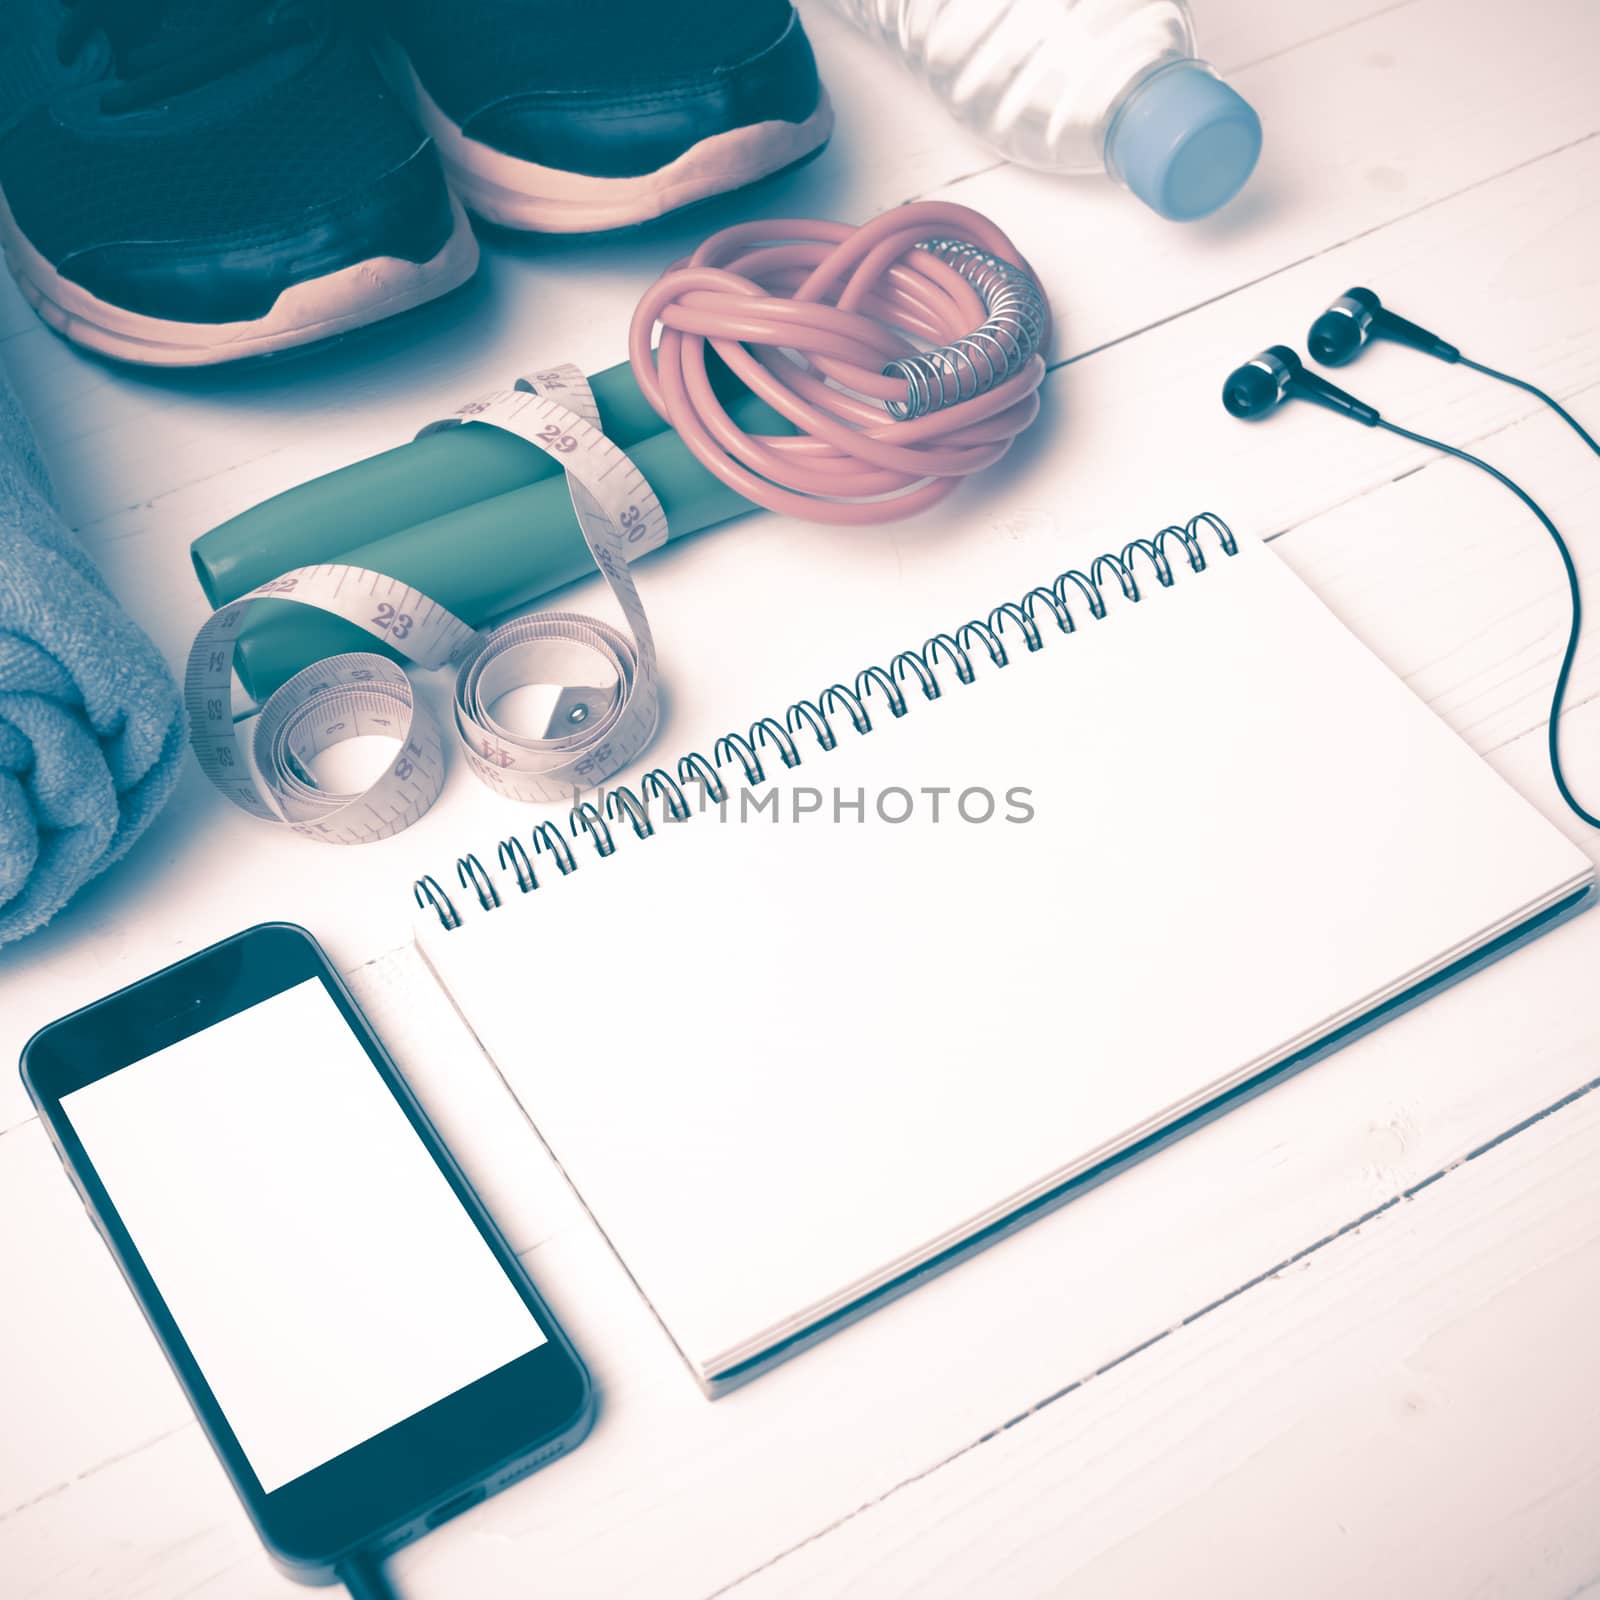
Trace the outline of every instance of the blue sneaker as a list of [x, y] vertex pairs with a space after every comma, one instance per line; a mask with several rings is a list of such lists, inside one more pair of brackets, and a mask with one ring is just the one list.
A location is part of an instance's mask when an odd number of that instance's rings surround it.
[[832, 131], [832, 115], [807, 38], [789, 0], [698, 0], [682, 6], [642, 0], [388, 0], [372, 10], [387, 30], [384, 61], [440, 150], [451, 187], [475, 214], [502, 226], [538, 232], [589, 232], [632, 225], [756, 181], [818, 154]]
[[462, 209], [447, 190], [437, 152], [377, 70], [366, 44], [335, 5], [317, 0], [0, 0], [0, 244], [22, 291], [48, 325], [85, 347], [120, 360], [169, 366], [209, 364], [281, 350], [378, 320], [444, 293], [472, 276], [478, 249]]

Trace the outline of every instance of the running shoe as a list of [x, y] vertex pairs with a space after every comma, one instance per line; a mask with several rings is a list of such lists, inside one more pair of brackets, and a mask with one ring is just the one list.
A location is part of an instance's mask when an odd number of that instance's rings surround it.
[[406, 92], [444, 159], [449, 184], [472, 212], [496, 224], [536, 232], [591, 232], [633, 225], [755, 181], [817, 155], [832, 132], [832, 116], [807, 38], [789, 0], [695, 0], [682, 4], [637, 0], [388, 0], [372, 9], [388, 33], [380, 47], [394, 83]]
[[167, 366], [203, 365], [286, 349], [378, 320], [438, 296], [472, 276], [478, 250], [466, 217], [446, 186], [437, 152], [378, 72], [367, 42], [329, 0], [0, 0], [0, 244], [22, 291], [48, 325], [85, 347], [124, 361]]

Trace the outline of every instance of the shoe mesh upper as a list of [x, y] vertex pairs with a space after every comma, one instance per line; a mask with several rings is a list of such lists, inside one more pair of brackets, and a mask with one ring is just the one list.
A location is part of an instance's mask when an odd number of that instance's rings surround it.
[[103, 6], [97, 16], [98, 25], [109, 36], [115, 52], [125, 61], [145, 45], [183, 35], [210, 36], [265, 9], [267, 0], [123, 0]]
[[402, 105], [385, 87], [363, 44], [334, 29], [170, 101], [124, 116], [87, 114], [77, 105], [60, 119], [51, 104], [38, 104], [0, 139], [0, 188], [22, 232], [51, 261], [100, 245], [149, 240], [206, 243], [274, 237], [317, 211], [357, 203], [379, 178], [406, 163], [423, 141]]
[[738, 65], [776, 43], [794, 15], [790, 0], [467, 0], [390, 0], [379, 9], [382, 22], [404, 49], [433, 99], [460, 124], [502, 98], [533, 93], [630, 94], [661, 84], [704, 78]]

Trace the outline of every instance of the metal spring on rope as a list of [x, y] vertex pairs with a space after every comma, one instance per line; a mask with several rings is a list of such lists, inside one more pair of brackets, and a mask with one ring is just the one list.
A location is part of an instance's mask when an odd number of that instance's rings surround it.
[[893, 361], [882, 369], [884, 376], [903, 378], [908, 386], [906, 400], [884, 402], [891, 416], [901, 420], [913, 419], [981, 395], [1017, 373], [1037, 353], [1047, 321], [1043, 295], [1029, 272], [959, 239], [921, 241], [915, 248], [925, 250], [950, 266], [976, 290], [986, 307], [986, 321], [973, 333], [922, 354]]
[[[684, 787], [698, 783], [706, 800], [720, 806], [729, 794], [720, 772], [732, 767], [734, 784], [758, 785], [768, 777], [762, 755], [771, 744], [785, 769], [802, 765], [801, 749], [794, 736], [809, 733], [823, 751], [836, 748], [841, 721], [860, 734], [870, 734], [879, 703], [895, 719], [905, 714], [913, 685], [927, 701], [941, 697], [940, 668], [964, 685], [975, 681], [974, 654], [1002, 668], [1009, 664], [1007, 632], [1031, 653], [1043, 647], [1046, 618], [1064, 635], [1077, 631], [1074, 605], [1095, 621], [1108, 615], [1108, 593], [1137, 604], [1142, 598], [1141, 569], [1163, 589], [1175, 583], [1175, 559], [1199, 574], [1208, 563], [1199, 534], [1206, 529], [1225, 556], [1237, 554], [1237, 540], [1222, 519], [1204, 512], [1184, 525], [1175, 525], [1095, 558], [1087, 572], [1069, 568], [1048, 585], [1035, 586], [1020, 602], [1005, 602], [950, 633], [935, 634], [918, 650], [901, 651], [886, 667], [868, 666], [850, 684], [834, 684], [815, 699], [796, 702], [782, 719], [762, 717], [745, 733], [733, 730], [715, 742], [712, 759], [693, 751], [678, 761], [676, 777], [660, 767], [645, 774], [636, 791], [624, 785], [608, 791], [602, 809], [586, 799], [573, 806], [567, 827], [575, 841], [587, 834], [599, 860], [613, 855], [624, 826], [640, 839], [657, 831], [648, 811], [652, 800], [673, 823], [693, 815]], [[578, 860], [555, 823], [546, 821], [533, 828], [534, 859], [548, 854], [562, 877], [578, 869]], [[470, 855], [457, 860], [457, 878], [485, 911], [498, 908], [503, 902], [478, 857]], [[424, 876], [413, 885], [418, 907], [431, 907], [447, 931], [461, 926], [461, 913], [433, 876]], [[518, 840], [502, 840], [498, 861], [524, 894], [540, 887], [532, 859]]]

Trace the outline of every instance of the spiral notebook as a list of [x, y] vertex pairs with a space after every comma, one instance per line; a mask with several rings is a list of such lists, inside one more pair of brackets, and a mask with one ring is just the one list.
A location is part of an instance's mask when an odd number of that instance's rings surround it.
[[490, 838], [422, 882], [421, 949], [701, 1384], [715, 1394], [1575, 911], [1594, 896], [1592, 864], [1395, 679], [1266, 548], [1205, 519], [1102, 559], [649, 775], [644, 782], [502, 846]]

